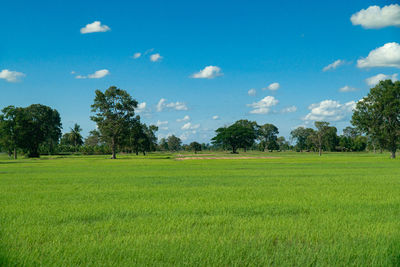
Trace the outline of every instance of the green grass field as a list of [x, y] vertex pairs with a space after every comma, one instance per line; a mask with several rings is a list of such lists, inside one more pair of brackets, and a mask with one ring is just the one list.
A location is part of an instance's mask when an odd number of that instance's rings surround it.
[[9, 160], [3, 155], [0, 161], [0, 265], [51, 266], [126, 266], [139, 265], [260, 266], [400, 266], [400, 160], [390, 160], [388, 154], [326, 154], [321, 157], [305, 153], [242, 153], [238, 156], [277, 156], [281, 158], [261, 159], [175, 160], [172, 154], [152, 154], [146, 157], [124, 156], [114, 161], [105, 156], [63, 157]]

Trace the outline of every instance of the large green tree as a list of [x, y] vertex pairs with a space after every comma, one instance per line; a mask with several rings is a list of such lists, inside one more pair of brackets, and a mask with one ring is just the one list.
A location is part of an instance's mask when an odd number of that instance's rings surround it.
[[181, 139], [175, 136], [176, 135], [172, 135], [167, 138], [168, 149], [171, 151], [179, 151], [181, 149], [181, 145], [182, 143]]
[[0, 144], [3, 149], [7, 150], [9, 155], [13, 154], [14, 159], [17, 159], [17, 150], [21, 147], [22, 141], [22, 135], [24, 131], [24, 123], [26, 127], [27, 120], [25, 116], [24, 108], [19, 108], [12, 106], [8, 106], [3, 109], [0, 118]]
[[96, 94], [93, 105], [91, 105], [92, 111], [96, 113], [96, 114], [90, 118], [96, 123], [103, 139], [110, 145], [112, 152], [112, 159], [116, 159], [116, 155], [117, 147], [123, 144], [128, 133], [131, 124], [135, 122], [134, 110], [137, 106], [138, 102], [130, 96], [128, 92], [111, 85], [104, 93], [97, 89], [95, 93]]
[[193, 150], [196, 155], [197, 151], [201, 151], [202, 149], [202, 147], [200, 143], [196, 142], [191, 142], [189, 146], [191, 150]]
[[259, 138], [262, 145], [264, 149], [263, 148], [264, 151], [269, 150], [279, 149], [279, 147], [277, 141], [277, 135], [279, 134], [279, 130], [278, 129], [275, 125], [271, 124], [265, 124], [261, 126], [260, 125], [258, 132]]
[[321, 121], [316, 121], [314, 124], [317, 130], [314, 133], [311, 137], [314, 143], [318, 150], [320, 156], [322, 155], [322, 151], [324, 146], [327, 142], [327, 140], [332, 134], [332, 130], [330, 126], [329, 127], [329, 122]]
[[313, 136], [314, 132], [314, 130], [310, 128], [306, 128], [301, 126], [291, 131], [290, 136], [291, 134], [291, 139], [296, 142], [296, 147], [300, 152], [304, 150], [310, 150], [312, 147], [311, 136]]
[[221, 127], [216, 130], [216, 136], [212, 138], [213, 145], [220, 146], [224, 148], [231, 148], [233, 153], [237, 153], [237, 148], [242, 148], [246, 149], [252, 145], [257, 137], [258, 128], [256, 123], [245, 120], [240, 120], [231, 125], [227, 127]]
[[391, 158], [396, 158], [396, 152], [400, 139], [400, 81], [394, 82], [390, 80], [381, 81], [381, 82], [371, 89], [368, 95], [358, 102], [354, 111], [352, 118], [352, 124], [358, 128], [362, 132], [368, 135], [373, 140], [378, 143], [382, 147], [388, 149], [391, 153]]

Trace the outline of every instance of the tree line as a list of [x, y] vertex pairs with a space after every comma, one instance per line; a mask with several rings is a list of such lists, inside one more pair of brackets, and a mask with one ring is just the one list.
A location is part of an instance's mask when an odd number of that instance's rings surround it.
[[203, 150], [232, 150], [232, 153], [238, 153], [238, 150], [283, 151], [289, 150], [300, 151], [315, 151], [321, 155], [323, 151], [339, 151], [390, 150], [392, 158], [395, 158], [400, 136], [400, 82], [387, 81], [382, 81], [370, 90], [369, 94], [358, 102], [354, 110], [351, 122], [353, 127], [349, 126], [344, 129], [342, 135], [337, 135], [337, 128], [324, 121], [315, 121], [314, 128], [298, 127], [290, 132], [290, 141], [279, 135], [279, 130], [275, 125], [271, 124], [258, 125], [257, 122], [243, 119], [230, 125], [218, 128], [210, 144], [194, 142], [187, 144], [182, 144], [182, 140], [174, 135], [161, 139], [158, 143], [156, 135], [158, 127], [154, 125], [146, 125], [134, 111], [138, 104], [126, 91], [113, 86], [104, 91], [95, 90], [95, 97], [91, 109], [93, 114], [90, 118], [96, 123], [97, 129], [90, 131], [89, 136], [84, 140], [81, 134], [82, 128], [76, 123], [67, 133], [61, 134], [62, 127], [60, 115], [57, 110], [37, 103], [24, 108], [11, 106], [5, 107], [0, 116], [0, 149], [17, 158], [18, 151], [23, 153], [29, 157], [37, 157], [41, 154], [52, 154], [68, 152], [78, 152], [86, 154], [111, 154], [115, 160], [117, 152], [136, 153], [144, 153], [154, 151], [176, 151], [185, 150], [197, 152]]

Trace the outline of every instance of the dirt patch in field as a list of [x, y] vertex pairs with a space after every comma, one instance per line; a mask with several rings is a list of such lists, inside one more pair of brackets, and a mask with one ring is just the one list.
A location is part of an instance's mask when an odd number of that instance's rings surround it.
[[176, 160], [194, 160], [211, 159], [277, 159], [281, 157], [179, 157], [181, 158], [176, 158]]

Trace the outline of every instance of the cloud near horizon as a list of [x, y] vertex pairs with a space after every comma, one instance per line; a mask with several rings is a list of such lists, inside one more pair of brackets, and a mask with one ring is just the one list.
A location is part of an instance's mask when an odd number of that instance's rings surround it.
[[370, 77], [365, 80], [366, 84], [372, 87], [378, 84], [380, 81], [389, 79], [393, 81], [393, 82], [398, 81], [398, 75], [397, 73], [390, 75], [386, 75], [381, 73], [374, 76]]
[[254, 109], [250, 111], [250, 114], [267, 114], [269, 113], [271, 108], [279, 103], [279, 101], [272, 96], [267, 96], [265, 97], [259, 101], [251, 104], [248, 104], [246, 105], [253, 108]]
[[156, 107], [157, 111], [160, 112], [164, 110], [164, 109], [168, 109], [181, 111], [184, 110], [188, 110], [188, 109], [185, 103], [181, 102], [173, 102], [167, 103], [167, 100], [163, 98], [161, 98], [158, 103]]
[[311, 111], [302, 119], [306, 121], [329, 121], [327, 122], [339, 121], [345, 118], [351, 114], [356, 105], [356, 101], [352, 101], [342, 104], [338, 101], [330, 100], [325, 100], [318, 103], [312, 104], [307, 108]]

